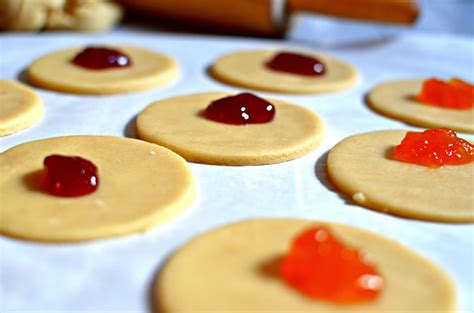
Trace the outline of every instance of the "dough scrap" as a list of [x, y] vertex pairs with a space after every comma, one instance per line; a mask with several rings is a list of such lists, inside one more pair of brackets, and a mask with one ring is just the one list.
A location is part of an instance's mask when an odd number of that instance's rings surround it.
[[2, 9], [0, 12], [0, 29], [12, 31], [39, 31], [43, 29], [54, 30], [105, 31], [119, 22], [123, 14], [123, 10], [119, 4], [106, 0], [0, 0], [0, 6]]
[[153, 51], [137, 47], [127, 46], [106, 46], [122, 51], [132, 59], [133, 64], [129, 67], [100, 70], [91, 70], [75, 65], [71, 61], [83, 48], [72, 48], [51, 53], [36, 60], [28, 67], [27, 78], [29, 82], [40, 87], [63, 92], [83, 94], [110, 94], [137, 91], [158, 87], [169, 84], [177, 79], [179, 72], [178, 64], [172, 57]]
[[[255, 219], [228, 225], [211, 231], [194, 238], [170, 258], [156, 278], [153, 293], [155, 297], [155, 311], [161, 313], [214, 312], [228, 313], [243, 312], [357, 312], [361, 313], [380, 312], [455, 312], [456, 302], [455, 290], [451, 279], [436, 265], [401, 244], [374, 233], [346, 225], [321, 223], [307, 220], [279, 219]], [[335, 235], [346, 243], [367, 252], [384, 278], [384, 288], [378, 299], [368, 304], [352, 305], [339, 305], [307, 298], [289, 287], [279, 279], [277, 272], [279, 259], [286, 253], [293, 238], [302, 231], [316, 224], [323, 224], [329, 227]]]
[[262, 124], [232, 125], [225, 124], [209, 120], [202, 116], [202, 112], [213, 101], [230, 95], [225, 93], [202, 93], [171, 98], [154, 102], [137, 117], [137, 136], [144, 140], [162, 145], [179, 154], [189, 161], [211, 164], [232, 165], [251, 165], [266, 164], [282, 162], [297, 158], [311, 151], [322, 141], [323, 133], [323, 126], [321, 120], [310, 110], [278, 100], [269, 100], [276, 108], [275, 118], [270, 122]]
[[424, 104], [417, 102], [414, 98], [420, 91], [424, 80], [414, 80], [392, 81], [383, 83], [375, 87], [368, 95], [368, 105], [377, 112], [392, 118], [400, 120], [409, 124], [426, 128], [431, 128], [446, 127], [457, 131], [469, 133], [474, 133], [474, 109], [462, 110], [443, 108]]
[[391, 159], [394, 147], [400, 143], [407, 131], [378, 131], [355, 135], [347, 138], [338, 143], [329, 153], [327, 164], [329, 178], [343, 193], [350, 196], [356, 202], [365, 207], [391, 214], [409, 218], [433, 221], [457, 223], [474, 222], [474, 162], [465, 165], [447, 166], [437, 169], [414, 164], [401, 162]]
[[[104, 136], [73, 136], [54, 138], [30, 142], [16, 146], [0, 154], [0, 195], [0, 233], [14, 237], [40, 241], [52, 241], [63, 242], [89, 240], [140, 232], [168, 221], [180, 214], [190, 205], [194, 197], [194, 181], [191, 171], [184, 159], [165, 148], [138, 140]], [[70, 198], [52, 196], [44, 192], [39, 184], [39, 176], [43, 168], [43, 158], [52, 154], [80, 156], [93, 162], [98, 168], [100, 184], [96, 191], [86, 196]]]
[[229, 84], [241, 87], [259, 90], [286, 93], [314, 93], [338, 91], [352, 87], [359, 81], [359, 75], [354, 66], [325, 55], [317, 53], [304, 53], [308, 55], [312, 55], [321, 61], [326, 67], [326, 72], [324, 76], [311, 77], [279, 72], [266, 68], [265, 63], [271, 59], [277, 51], [269, 50], [251, 50], [230, 53], [222, 56], [215, 61], [211, 68], [211, 73], [216, 79]]
[[17, 132], [30, 126], [39, 120], [43, 116], [44, 110], [43, 104], [41, 98], [30, 88], [18, 82], [7, 80], [0, 80], [0, 136], [5, 136]]

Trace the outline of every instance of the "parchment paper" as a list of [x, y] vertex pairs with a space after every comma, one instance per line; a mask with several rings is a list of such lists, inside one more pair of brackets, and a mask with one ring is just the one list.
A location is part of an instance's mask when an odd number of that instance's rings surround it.
[[474, 229], [472, 225], [452, 225], [408, 220], [375, 212], [352, 204], [328, 182], [325, 169], [327, 151], [338, 141], [351, 134], [382, 129], [418, 129], [374, 113], [362, 101], [367, 91], [379, 82], [392, 79], [437, 76], [443, 78], [457, 76], [474, 82], [473, 38], [430, 34], [387, 31], [383, 33], [370, 34], [358, 31], [364, 38], [356, 41], [346, 32], [324, 40], [296, 32], [288, 41], [162, 33], [130, 28], [122, 28], [111, 33], [100, 35], [61, 33], [26, 34], [3, 34], [0, 38], [0, 72], [2, 79], [24, 79], [23, 71], [32, 60], [53, 50], [86, 44], [119, 43], [133, 44], [175, 55], [182, 69], [180, 80], [167, 88], [114, 96], [79, 96], [37, 89], [44, 101], [46, 109], [45, 115], [39, 123], [24, 131], [0, 139], [0, 152], [17, 144], [37, 139], [63, 135], [88, 134], [124, 136], [134, 136], [134, 117], [153, 100], [195, 92], [240, 90], [215, 81], [206, 74], [206, 69], [217, 56], [234, 50], [261, 47], [303, 48], [319, 50], [356, 64], [364, 80], [355, 88], [337, 93], [314, 95], [281, 95], [261, 92], [257, 94], [283, 99], [309, 108], [321, 116], [325, 124], [326, 134], [323, 144], [313, 152], [297, 160], [275, 165], [248, 167], [231, 167], [190, 164], [197, 180], [199, 196], [194, 206], [179, 219], [143, 234], [77, 244], [43, 244], [0, 237], [0, 312], [150, 312], [150, 287], [155, 274], [170, 254], [195, 235], [223, 224], [251, 217], [299, 217], [350, 224], [380, 233], [405, 244], [441, 266], [452, 276], [457, 286], [461, 311], [472, 312]]

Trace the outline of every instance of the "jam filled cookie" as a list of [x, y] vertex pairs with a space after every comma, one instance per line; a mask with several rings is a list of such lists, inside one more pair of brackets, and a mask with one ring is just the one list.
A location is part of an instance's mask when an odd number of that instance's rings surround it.
[[455, 136], [454, 132], [446, 129], [439, 129], [422, 132], [390, 131], [379, 131], [355, 135], [342, 140], [329, 153], [327, 167], [330, 180], [344, 193], [362, 206], [383, 212], [410, 218], [444, 222], [474, 222], [474, 195], [472, 191], [474, 175], [474, 151], [471, 144]]
[[75, 48], [50, 53], [34, 61], [27, 69], [27, 78], [30, 83], [43, 88], [69, 93], [88, 94], [107, 94], [122, 93], [154, 88], [169, 84], [177, 79], [179, 72], [178, 65], [172, 57], [153, 51], [131, 46], [120, 46], [116, 47], [108, 46], [106, 47], [97, 47]]
[[218, 93], [203, 93], [176, 97], [155, 102], [140, 113], [137, 119], [137, 131], [138, 137], [144, 140], [162, 145], [179, 154], [189, 161], [212, 164], [231, 165], [251, 165], [266, 164], [282, 162], [297, 158], [311, 151], [322, 141], [323, 133], [323, 126], [321, 120], [310, 110], [278, 100], [267, 100], [248, 93], [233, 95]]
[[16, 237], [41, 241], [77, 241], [124, 235], [129, 233], [140, 232], [167, 221], [182, 213], [192, 203], [194, 196], [194, 182], [192, 174], [185, 160], [165, 148], [138, 140], [103, 136], [70, 136], [34, 141], [16, 146], [0, 154], [0, 193], [2, 197], [0, 204], [0, 233]]
[[191, 240], [170, 258], [156, 278], [154, 290], [156, 313], [193, 312], [400, 312], [428, 311], [433, 312], [455, 312], [456, 298], [453, 284], [448, 276], [434, 264], [398, 243], [371, 232], [345, 225], [288, 219], [255, 219], [229, 225], [210, 231]]
[[474, 133], [474, 86], [471, 85], [458, 79], [452, 79], [446, 82], [435, 79], [428, 80], [410, 80], [386, 82], [375, 87], [368, 95], [368, 104], [374, 110], [382, 114], [416, 126], [425, 127], [446, 127], [458, 131], [469, 133]]
[[316, 93], [337, 91], [349, 88], [355, 85], [359, 81], [357, 70], [353, 66], [326, 55], [313, 53], [305, 54], [284, 51], [262, 50], [251, 50], [230, 53], [218, 58], [211, 67], [211, 73], [216, 79], [229, 84], [251, 89], [287, 93]]

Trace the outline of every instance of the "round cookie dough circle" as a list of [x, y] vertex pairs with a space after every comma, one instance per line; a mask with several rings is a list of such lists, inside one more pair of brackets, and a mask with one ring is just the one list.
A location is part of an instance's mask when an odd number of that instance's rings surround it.
[[389, 117], [394, 118], [413, 125], [428, 128], [446, 127], [461, 132], [474, 133], [474, 109], [461, 110], [444, 108], [423, 104], [418, 102], [414, 98], [422, 88], [423, 80], [414, 80], [392, 81], [381, 84], [375, 87], [368, 95], [368, 104], [373, 110]]
[[[165, 148], [138, 140], [115, 137], [97, 136], [70, 136], [34, 141], [17, 146], [0, 154], [0, 193], [2, 197], [0, 203], [0, 233], [16, 237], [41, 241], [78, 241], [123, 235], [135, 232], [140, 232], [167, 221], [182, 213], [191, 203], [194, 197], [194, 182], [192, 174], [185, 160]], [[70, 198], [52, 196], [44, 192], [38, 182], [40, 173], [43, 169], [43, 159], [50, 154], [57, 154], [83, 157], [94, 163], [98, 168], [100, 184], [96, 191], [86, 196]]]
[[379, 211], [405, 217], [433, 221], [458, 223], [467, 222], [474, 222], [474, 193], [472, 192], [474, 175], [474, 162], [465, 165], [447, 166], [440, 168], [431, 168], [415, 164], [401, 162], [391, 159], [394, 149], [404, 138], [406, 131], [379, 131], [355, 135], [347, 138], [338, 143], [329, 153], [327, 164], [329, 178], [342, 192], [350, 196], [354, 201], [363, 206]]
[[278, 100], [269, 100], [275, 107], [275, 117], [271, 122], [260, 124], [232, 125], [216, 122], [205, 118], [202, 113], [211, 102], [230, 95], [222, 93], [203, 93], [176, 97], [158, 101], [146, 108], [137, 118], [137, 136], [144, 140], [162, 145], [179, 154], [189, 161], [211, 164], [232, 165], [251, 165], [266, 164], [282, 162], [297, 158], [311, 151], [321, 142], [323, 135], [323, 126], [321, 120], [310, 110]]
[[294, 237], [316, 223], [311, 221], [284, 219], [255, 219], [225, 226], [201, 235], [193, 239], [170, 258], [156, 278], [154, 290], [156, 312], [163, 313], [194, 312], [299, 312], [365, 312], [455, 312], [456, 298], [454, 288], [450, 279], [445, 273], [432, 263], [398, 243], [371, 232], [348, 226], [336, 224], [326, 224], [338, 238], [350, 245], [368, 252], [384, 279], [384, 288], [378, 299], [368, 304], [352, 305], [339, 305], [307, 298], [281, 281], [277, 273], [279, 260], [287, 251]]
[[216, 79], [229, 84], [251, 89], [285, 93], [316, 93], [337, 91], [349, 88], [355, 85], [359, 79], [358, 73], [354, 66], [325, 55], [305, 52], [305, 54], [313, 56], [322, 62], [326, 68], [326, 73], [321, 76], [311, 77], [280, 72], [269, 69], [264, 65], [279, 51], [267, 50], [252, 50], [235, 52], [222, 56], [215, 61], [211, 68], [211, 74]]
[[29, 82], [43, 88], [69, 93], [88, 94], [110, 94], [137, 91], [158, 87], [168, 84], [176, 80], [179, 74], [179, 67], [173, 58], [164, 54], [142, 48], [129, 46], [109, 47], [118, 50], [128, 55], [132, 61], [132, 65], [128, 67], [99, 70], [91, 70], [75, 65], [71, 61], [83, 48], [72, 48], [51, 53], [36, 60], [27, 68], [27, 78]]
[[4, 80], [0, 80], [0, 136], [5, 136], [17, 132], [30, 126], [40, 119], [43, 115], [44, 110], [41, 98], [32, 90], [26, 86], [14, 81]]

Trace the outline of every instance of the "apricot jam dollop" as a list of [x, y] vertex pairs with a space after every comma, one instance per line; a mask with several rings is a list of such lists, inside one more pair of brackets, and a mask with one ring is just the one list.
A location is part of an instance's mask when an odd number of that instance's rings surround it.
[[319, 60], [311, 56], [290, 52], [278, 52], [271, 60], [266, 63], [266, 67], [272, 70], [294, 74], [305, 76], [319, 76], [324, 74], [326, 70], [324, 64]]
[[447, 108], [452, 109], [471, 109], [474, 105], [474, 85], [468, 83], [458, 78], [452, 78], [446, 82], [433, 78], [424, 81], [420, 92], [416, 97], [417, 101], [425, 104]]
[[422, 131], [424, 132], [407, 132], [406, 136], [399, 145], [395, 147], [393, 159], [404, 162], [417, 164], [430, 167], [438, 168], [444, 165], [460, 165], [469, 163], [474, 161], [474, 146], [467, 141], [457, 137], [456, 131], [446, 128], [438, 128]]
[[76, 55], [72, 61], [75, 64], [84, 68], [91, 70], [101, 70], [113, 68], [121, 68], [130, 66], [132, 63], [131, 58], [122, 52], [113, 49], [101, 47], [87, 47]]
[[295, 238], [290, 249], [280, 265], [280, 277], [290, 286], [308, 297], [335, 303], [344, 304], [367, 302], [376, 299], [382, 291], [383, 279], [375, 267], [368, 259], [367, 255], [357, 249], [347, 246], [336, 238], [327, 227], [317, 226], [304, 231]]
[[205, 109], [204, 116], [209, 119], [215, 121], [228, 124], [241, 125], [245, 124], [266, 123], [274, 119], [275, 111], [275, 107], [269, 102], [250, 93], [243, 93], [236, 95], [223, 98], [214, 101]]
[[50, 155], [44, 159], [45, 175], [44, 181], [46, 191], [53, 195], [63, 197], [76, 197], [89, 194], [95, 191], [99, 184], [99, 179], [97, 167], [91, 162], [80, 157], [74, 156]]

